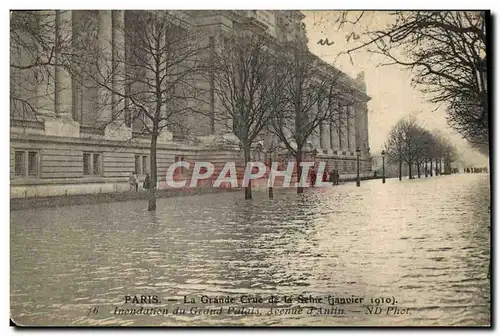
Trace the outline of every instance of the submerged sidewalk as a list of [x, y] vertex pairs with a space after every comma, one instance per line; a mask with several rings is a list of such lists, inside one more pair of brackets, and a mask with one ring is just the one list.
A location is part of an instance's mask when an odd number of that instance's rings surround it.
[[[17, 210], [56, 207], [77, 205], [90, 204], [97, 204], [119, 202], [135, 200], [148, 200], [148, 192], [144, 190], [136, 191], [103, 193], [68, 195], [20, 198], [10, 198], [10, 211]], [[175, 197], [216, 193], [240, 191], [242, 189], [236, 188], [213, 188], [201, 187], [199, 188], [186, 188], [180, 189], [158, 190], [156, 194], [157, 199], [171, 197]]]
[[[134, 200], [148, 200], [148, 192], [144, 190], [140, 190], [136, 192], [132, 191], [116, 192], [85, 194], [70, 194], [66, 195], [18, 198], [10, 198], [10, 211], [29, 209], [57, 207], [90, 204], [98, 204], [129, 201]], [[188, 196], [193, 195], [212, 194], [230, 192], [243, 191], [242, 187], [234, 188], [227, 187], [217, 188], [207, 185], [193, 188], [188, 187], [184, 188], [158, 189], [156, 195], [157, 199], [163, 198]], [[252, 181], [252, 189], [257, 190], [267, 189], [267, 181], [264, 179]], [[349, 177], [340, 178], [340, 183], [355, 182], [357, 178]], [[381, 177], [374, 178], [365, 176], [360, 178], [360, 180], [380, 179]], [[282, 186], [275, 186], [274, 189], [282, 189]]]

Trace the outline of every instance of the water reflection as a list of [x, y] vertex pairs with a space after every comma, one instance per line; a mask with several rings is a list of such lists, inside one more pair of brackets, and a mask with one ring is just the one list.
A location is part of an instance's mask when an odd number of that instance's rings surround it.
[[[191, 324], [328, 325], [342, 324], [379, 325], [489, 325], [489, 283], [486, 277], [489, 255], [489, 181], [487, 175], [469, 174], [408, 181], [388, 180], [384, 186], [378, 181], [363, 182], [361, 188], [348, 184], [298, 195], [292, 191], [275, 190], [275, 199], [269, 200], [264, 192], [256, 192], [253, 200], [243, 201], [240, 194], [223, 194], [165, 199], [159, 200], [156, 212], [147, 212], [142, 202], [133, 202], [11, 212], [11, 308], [13, 319], [22, 324], [78, 325], [83, 324], [156, 325]], [[387, 315], [383, 317], [363, 314], [359, 306], [346, 307], [347, 317], [313, 315], [253, 316], [224, 315], [220, 316], [119, 316], [110, 313], [116, 305], [122, 305], [125, 295], [155, 294], [163, 298], [199, 297], [203, 295], [295, 295], [301, 294], [374, 297], [396, 296], [401, 306], [413, 309], [413, 315]], [[87, 310], [97, 304], [101, 309], [98, 316], [86, 316]], [[165, 304], [172, 308], [186, 306], [180, 301]], [[279, 303], [282, 308], [291, 304]]]

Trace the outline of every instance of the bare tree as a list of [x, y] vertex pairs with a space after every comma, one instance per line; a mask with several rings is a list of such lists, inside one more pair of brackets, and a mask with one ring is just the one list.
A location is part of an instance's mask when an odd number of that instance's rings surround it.
[[[274, 131], [283, 144], [295, 158], [298, 178], [302, 175], [301, 163], [303, 159], [305, 146], [313, 133], [325, 122], [339, 129], [345, 118], [344, 108], [354, 105], [355, 100], [352, 88], [342, 82], [343, 77], [340, 71], [329, 66], [310, 53], [307, 48], [289, 44], [284, 48], [283, 63], [284, 68], [278, 73], [285, 78], [281, 99], [284, 103], [279, 108], [274, 110], [272, 124]], [[304, 191], [300, 182], [297, 186], [297, 194]]]
[[[438, 132], [435, 132], [434, 137], [434, 156], [436, 163], [436, 168], [439, 162], [439, 173], [450, 174], [451, 170], [450, 164], [457, 159], [457, 153], [455, 148], [446, 137]], [[444, 163], [444, 170], [441, 166], [442, 162]]]
[[386, 149], [388, 157], [388, 164], [398, 164], [398, 170], [399, 180], [402, 180], [402, 168], [405, 157], [405, 143], [407, 124], [407, 120], [401, 119], [394, 125], [390, 131], [388, 139], [386, 143]]
[[456, 151], [450, 141], [436, 131], [432, 132], [420, 126], [414, 118], [408, 117], [399, 120], [392, 128], [389, 134], [388, 140], [386, 142], [386, 149], [388, 156], [388, 163], [399, 165], [399, 178], [401, 181], [402, 175], [402, 165], [404, 161], [408, 166], [409, 174], [409, 179], [413, 179], [412, 169], [414, 164], [417, 169], [417, 174], [420, 179], [421, 176], [422, 163], [427, 174], [427, 163], [430, 163], [431, 176], [432, 176], [433, 162], [434, 161], [437, 169], [443, 158], [448, 164], [448, 168], [444, 170], [450, 171], [449, 163], [456, 159]]
[[[432, 172], [432, 158], [434, 150], [435, 144], [435, 138], [432, 133], [425, 129], [421, 137], [421, 141], [418, 148], [417, 164], [424, 165], [424, 171], [425, 177], [428, 177], [428, 163], [431, 162], [431, 166], [430, 168]], [[420, 177], [420, 168], [419, 166], [418, 176]]]
[[[357, 44], [346, 51], [348, 55], [363, 49], [382, 55], [390, 61], [386, 64], [396, 64], [410, 69], [413, 74], [413, 81], [424, 93], [428, 94], [431, 102], [444, 105], [447, 109], [449, 125], [455, 129], [465, 138], [487, 154], [489, 137], [488, 129], [489, 125], [488, 114], [486, 54], [486, 30], [489, 14], [483, 11], [397, 11], [381, 14], [377, 12], [342, 12], [337, 19], [339, 26], [345, 29], [353, 28], [352, 34], [360, 33], [350, 41]], [[369, 17], [375, 14], [387, 16], [389, 24], [384, 27], [374, 27]], [[362, 28], [362, 22], [370, 22], [370, 26]]]
[[[235, 30], [234, 35], [226, 37], [222, 48], [217, 51], [214, 61], [214, 70], [213, 79], [216, 96], [220, 102], [221, 114], [229, 129], [237, 138], [243, 151], [245, 166], [251, 159], [250, 154], [252, 145], [261, 134], [264, 128], [268, 123], [271, 116], [271, 110], [276, 97], [277, 87], [281, 85], [274, 75], [278, 59], [275, 54], [276, 52], [267, 37], [262, 32], [251, 31], [243, 25]], [[251, 180], [245, 188], [245, 199], [252, 199]]]
[[[116, 33], [123, 34], [123, 41], [113, 40], [111, 49], [111, 41], [101, 41], [95, 48], [93, 52], [74, 58], [73, 71], [90, 79], [98, 88], [98, 108], [97, 127], [105, 127], [113, 123], [139, 124], [142, 131], [137, 134], [150, 136], [150, 162], [151, 184], [149, 190], [149, 201], [148, 210], [156, 210], [157, 164], [157, 141], [163, 130], [186, 130], [186, 125], [182, 123], [182, 119], [200, 111], [196, 109], [195, 102], [203, 96], [202, 90], [196, 83], [206, 69], [203, 53], [207, 48], [200, 33], [196, 29], [185, 22], [181, 11], [126, 11], [125, 25], [114, 28]], [[99, 118], [101, 111], [111, 107], [113, 111], [111, 121]], [[92, 66], [87, 66], [90, 61]]]
[[417, 168], [417, 174], [420, 179], [421, 175], [421, 167], [423, 163], [425, 171], [425, 177], [427, 177], [427, 165], [429, 161], [431, 164], [430, 170], [432, 170], [432, 160], [440, 157], [443, 152], [441, 143], [446, 144], [447, 148], [444, 152], [448, 152], [452, 146], [450, 145], [448, 140], [439, 138], [438, 137], [437, 133], [435, 134], [417, 125], [415, 128], [414, 133], [417, 134], [415, 147], [415, 161]]

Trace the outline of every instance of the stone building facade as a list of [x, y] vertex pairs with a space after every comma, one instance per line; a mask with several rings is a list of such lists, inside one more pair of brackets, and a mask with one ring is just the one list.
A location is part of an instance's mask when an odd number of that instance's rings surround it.
[[[82, 80], [75, 80], [63, 66], [57, 66], [64, 61], [64, 48], [82, 48], [95, 44], [115, 58], [120, 57], [120, 49], [114, 46], [125, 43], [122, 28], [127, 26], [127, 11], [118, 10], [82, 11], [59, 10], [55, 11], [41, 11], [37, 24], [46, 28], [44, 34], [54, 41], [63, 41], [51, 51], [50, 62], [56, 66], [46, 67], [43, 73], [19, 69], [33, 61], [33, 57], [11, 43], [11, 59], [22, 66], [11, 69], [10, 154], [11, 198], [120, 191], [128, 189], [128, 176], [136, 170], [141, 178], [149, 170], [149, 136], [141, 134], [140, 124], [126, 120], [126, 114], [115, 115], [116, 106], [104, 106], [99, 103], [105, 94], [102, 88], [82, 85]], [[359, 104], [345, 109], [345, 119], [341, 127], [325, 123], [312, 135], [308, 147], [309, 152], [316, 148], [317, 160], [326, 160], [330, 168], [337, 168], [343, 177], [356, 176], [356, 148], [361, 150], [360, 167], [361, 175], [371, 175], [370, 152], [368, 138], [368, 125], [366, 89], [362, 74], [355, 80], [343, 74], [343, 84], [350, 86]], [[199, 115], [185, 118], [191, 132], [188, 141], [185, 135], [167, 127], [158, 138], [157, 154], [158, 176], [162, 182], [167, 169], [175, 161], [183, 160], [192, 162], [198, 160], [213, 162], [217, 166], [229, 161], [241, 161], [241, 153], [234, 136], [227, 131], [227, 125], [220, 125], [209, 117]], [[181, 23], [186, 27], [197, 27], [204, 32], [207, 43], [216, 44], [243, 22], [262, 26], [273, 39], [305, 41], [305, 30], [302, 24], [303, 15], [298, 11], [263, 10], [259, 11], [207, 11], [183, 12]], [[20, 40], [26, 46], [37, 49], [37, 42], [21, 34]], [[260, 149], [256, 149], [254, 158], [264, 160], [260, 152], [267, 145], [264, 140]], [[206, 110], [214, 110], [217, 100], [212, 98], [206, 106]], [[114, 78], [111, 82], [117, 93], [124, 89]], [[205, 86], [210, 87], [211, 83], [203, 82]], [[118, 101], [117, 97], [109, 98]]]

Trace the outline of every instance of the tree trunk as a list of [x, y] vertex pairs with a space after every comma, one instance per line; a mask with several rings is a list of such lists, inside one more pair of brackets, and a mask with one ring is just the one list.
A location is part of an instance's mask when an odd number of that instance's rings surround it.
[[402, 160], [400, 160], [399, 163], [399, 179], [401, 182], [402, 178]]
[[428, 168], [427, 161], [425, 161], [424, 165], [424, 169], [425, 177], [428, 177]]
[[431, 158], [430, 163], [430, 175], [432, 178], [433, 174], [433, 161]]
[[149, 199], [148, 207], [148, 211], [152, 211], [156, 210], [156, 197], [157, 175], [157, 163], [156, 159], [157, 147], [157, 136], [154, 132], [151, 136], [150, 155], [150, 182], [148, 199]]
[[418, 178], [421, 178], [420, 167], [421, 169], [421, 164], [417, 164], [417, 174]]
[[[297, 148], [297, 152], [295, 157], [296, 161], [297, 173], [297, 194], [300, 194], [304, 192], [304, 188], [299, 184], [302, 184], [300, 180], [302, 173], [302, 168], [300, 165], [300, 164], [302, 161], [302, 149]], [[306, 183], [307, 182], [307, 178], [305, 182]]]
[[410, 163], [408, 164], [409, 174], [409, 179], [413, 179], [412, 172], [412, 163]]
[[[248, 161], [249, 163], [250, 161], [250, 146], [245, 144], [244, 147], [244, 159], [245, 163], [244, 168], [244, 174], [245, 174]], [[249, 179], [248, 184], [248, 186], [245, 186], [244, 189], [245, 199], [252, 199], [252, 194], [251, 179]]]

